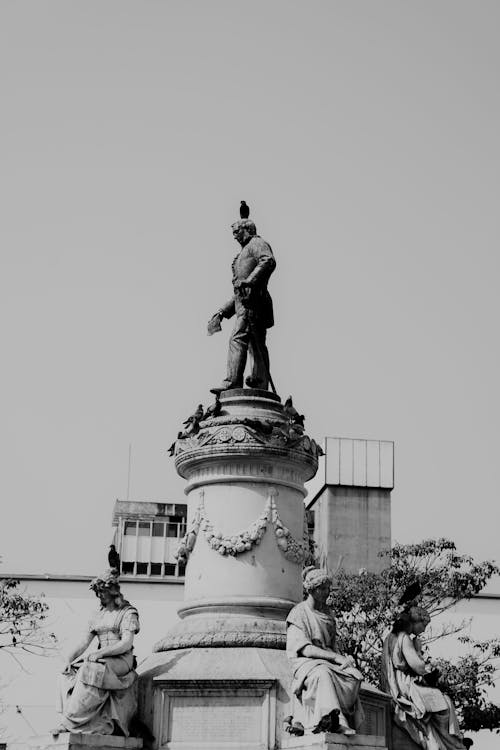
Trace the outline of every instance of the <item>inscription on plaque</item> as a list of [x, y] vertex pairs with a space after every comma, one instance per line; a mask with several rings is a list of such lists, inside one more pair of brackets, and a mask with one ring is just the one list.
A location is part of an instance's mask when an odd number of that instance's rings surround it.
[[224, 679], [172, 680], [161, 680], [155, 695], [157, 721], [155, 734], [158, 739], [158, 750], [241, 750], [268, 750], [275, 747], [276, 741], [275, 729], [276, 721], [276, 684], [273, 679], [251, 679], [233, 680]]
[[187, 696], [172, 696], [170, 702], [170, 714], [168, 738], [170, 742], [206, 742], [209, 737], [212, 742], [233, 742], [237, 740], [246, 743], [258, 743], [262, 732], [263, 708], [263, 696], [246, 696], [242, 697], [226, 695], [217, 697]]
[[362, 727], [362, 731], [364, 734], [373, 735], [377, 734], [377, 717], [377, 710], [371, 707], [365, 707], [365, 716], [364, 721]]

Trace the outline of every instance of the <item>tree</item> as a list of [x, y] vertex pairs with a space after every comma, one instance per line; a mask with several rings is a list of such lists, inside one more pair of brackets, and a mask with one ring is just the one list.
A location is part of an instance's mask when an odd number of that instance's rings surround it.
[[339, 638], [345, 651], [353, 656], [358, 667], [372, 684], [380, 686], [380, 662], [383, 640], [396, 617], [405, 608], [398, 603], [407, 586], [418, 580], [423, 588], [418, 603], [427, 609], [431, 617], [431, 627], [426, 636], [426, 645], [455, 634], [466, 652], [454, 661], [439, 658], [432, 661], [441, 670], [440, 687], [449, 694], [454, 702], [464, 730], [476, 731], [481, 728], [496, 729], [500, 726], [500, 708], [487, 700], [487, 689], [493, 686], [500, 663], [500, 638], [477, 643], [464, 633], [469, 621], [452, 624], [435, 620], [459, 602], [470, 599], [483, 589], [492, 576], [500, 573], [500, 569], [491, 561], [477, 563], [470, 556], [458, 554], [454, 543], [448, 539], [424, 540], [420, 544], [396, 545], [389, 551], [382, 553], [388, 564], [380, 573], [371, 573], [364, 570], [355, 575], [340, 569], [336, 575], [332, 603], [336, 614]]
[[29, 596], [19, 591], [20, 581], [12, 579], [2, 579], [0, 583], [0, 652], [7, 653], [22, 667], [16, 652], [22, 651], [37, 655], [44, 655], [55, 650], [56, 639], [54, 633], [47, 633], [44, 627], [47, 616], [48, 606], [41, 597]]

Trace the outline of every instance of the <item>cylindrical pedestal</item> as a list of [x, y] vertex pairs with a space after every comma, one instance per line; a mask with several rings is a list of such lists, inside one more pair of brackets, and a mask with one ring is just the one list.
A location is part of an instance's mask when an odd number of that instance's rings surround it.
[[[222, 393], [220, 415], [201, 423], [199, 433], [177, 440], [175, 454], [176, 469], [185, 480], [188, 499], [188, 531], [179, 552], [187, 560], [184, 602], [179, 609], [180, 621], [155, 647], [152, 656], [140, 666], [140, 715], [155, 737], [154, 750], [256, 750], [274, 750], [290, 740], [283, 730], [283, 719], [292, 712], [291, 671], [286, 653], [285, 618], [291, 607], [302, 599], [302, 567], [309, 550], [303, 500], [305, 494], [304, 483], [316, 473], [318, 448], [272, 393], [242, 389]], [[375, 744], [365, 738], [366, 749], [383, 748], [385, 704], [373, 708], [370, 726], [380, 724]]]
[[305, 494], [304, 483], [313, 476], [317, 468], [317, 445], [285, 414], [279, 397], [267, 392], [242, 389], [222, 393], [220, 415], [201, 424], [200, 433], [177, 442], [175, 458], [177, 471], [187, 480], [188, 512], [188, 530], [183, 549], [188, 560], [186, 570], [185, 599], [178, 612], [183, 621], [156, 646], [156, 650], [212, 645], [215, 637], [220, 645], [253, 645], [284, 648], [284, 621], [290, 608], [302, 597], [301, 570], [308, 548], [303, 499]]

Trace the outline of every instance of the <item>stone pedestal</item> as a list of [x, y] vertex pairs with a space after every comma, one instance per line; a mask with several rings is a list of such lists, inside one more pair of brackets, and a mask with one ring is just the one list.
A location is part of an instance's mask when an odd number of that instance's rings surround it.
[[[319, 449], [298, 425], [291, 425], [279, 398], [271, 393], [240, 388], [222, 393], [220, 416], [201, 423], [199, 434], [176, 441], [175, 460], [178, 473], [185, 479], [188, 502], [188, 531], [179, 551], [187, 560], [184, 601], [178, 611], [181, 621], [155, 646], [153, 655], [140, 666], [140, 717], [154, 734], [156, 750], [236, 750], [241, 748], [264, 750], [282, 746], [289, 736], [283, 732], [283, 719], [292, 712], [291, 671], [285, 651], [286, 642], [285, 621], [289, 610], [302, 599], [302, 567], [309, 550], [304, 505], [304, 483], [315, 475]], [[380, 734], [385, 736], [385, 723]]]
[[341, 734], [327, 733], [317, 735], [309, 735], [302, 737], [294, 737], [284, 741], [282, 747], [287, 750], [387, 750], [384, 739], [375, 735], [358, 735], [351, 737], [347, 737]]
[[64, 733], [55, 737], [52, 735], [44, 735], [27, 739], [27, 747], [33, 750], [138, 750], [143, 747], [143, 739], [118, 737], [109, 735], [93, 734]]
[[421, 750], [420, 746], [412, 740], [408, 733], [399, 727], [392, 720], [392, 727], [391, 725], [392, 733], [391, 732], [392, 740], [392, 745], [391, 750]]

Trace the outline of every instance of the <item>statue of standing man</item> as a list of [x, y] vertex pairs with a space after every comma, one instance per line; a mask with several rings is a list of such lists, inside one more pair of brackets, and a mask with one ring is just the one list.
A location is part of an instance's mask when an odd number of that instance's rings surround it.
[[236, 316], [235, 326], [230, 336], [226, 377], [221, 386], [210, 390], [215, 393], [234, 388], [243, 388], [243, 379], [248, 353], [250, 354], [252, 365], [250, 374], [245, 381], [246, 387], [267, 390], [270, 384], [274, 390], [269, 368], [269, 356], [266, 344], [266, 330], [274, 325], [272, 301], [267, 288], [268, 280], [276, 265], [271, 246], [258, 235], [253, 221], [249, 219], [249, 208], [243, 200], [240, 207], [240, 220], [232, 224], [233, 235], [242, 248], [232, 263], [233, 283], [233, 297], [214, 314], [207, 325], [209, 335], [221, 329], [221, 319]]

